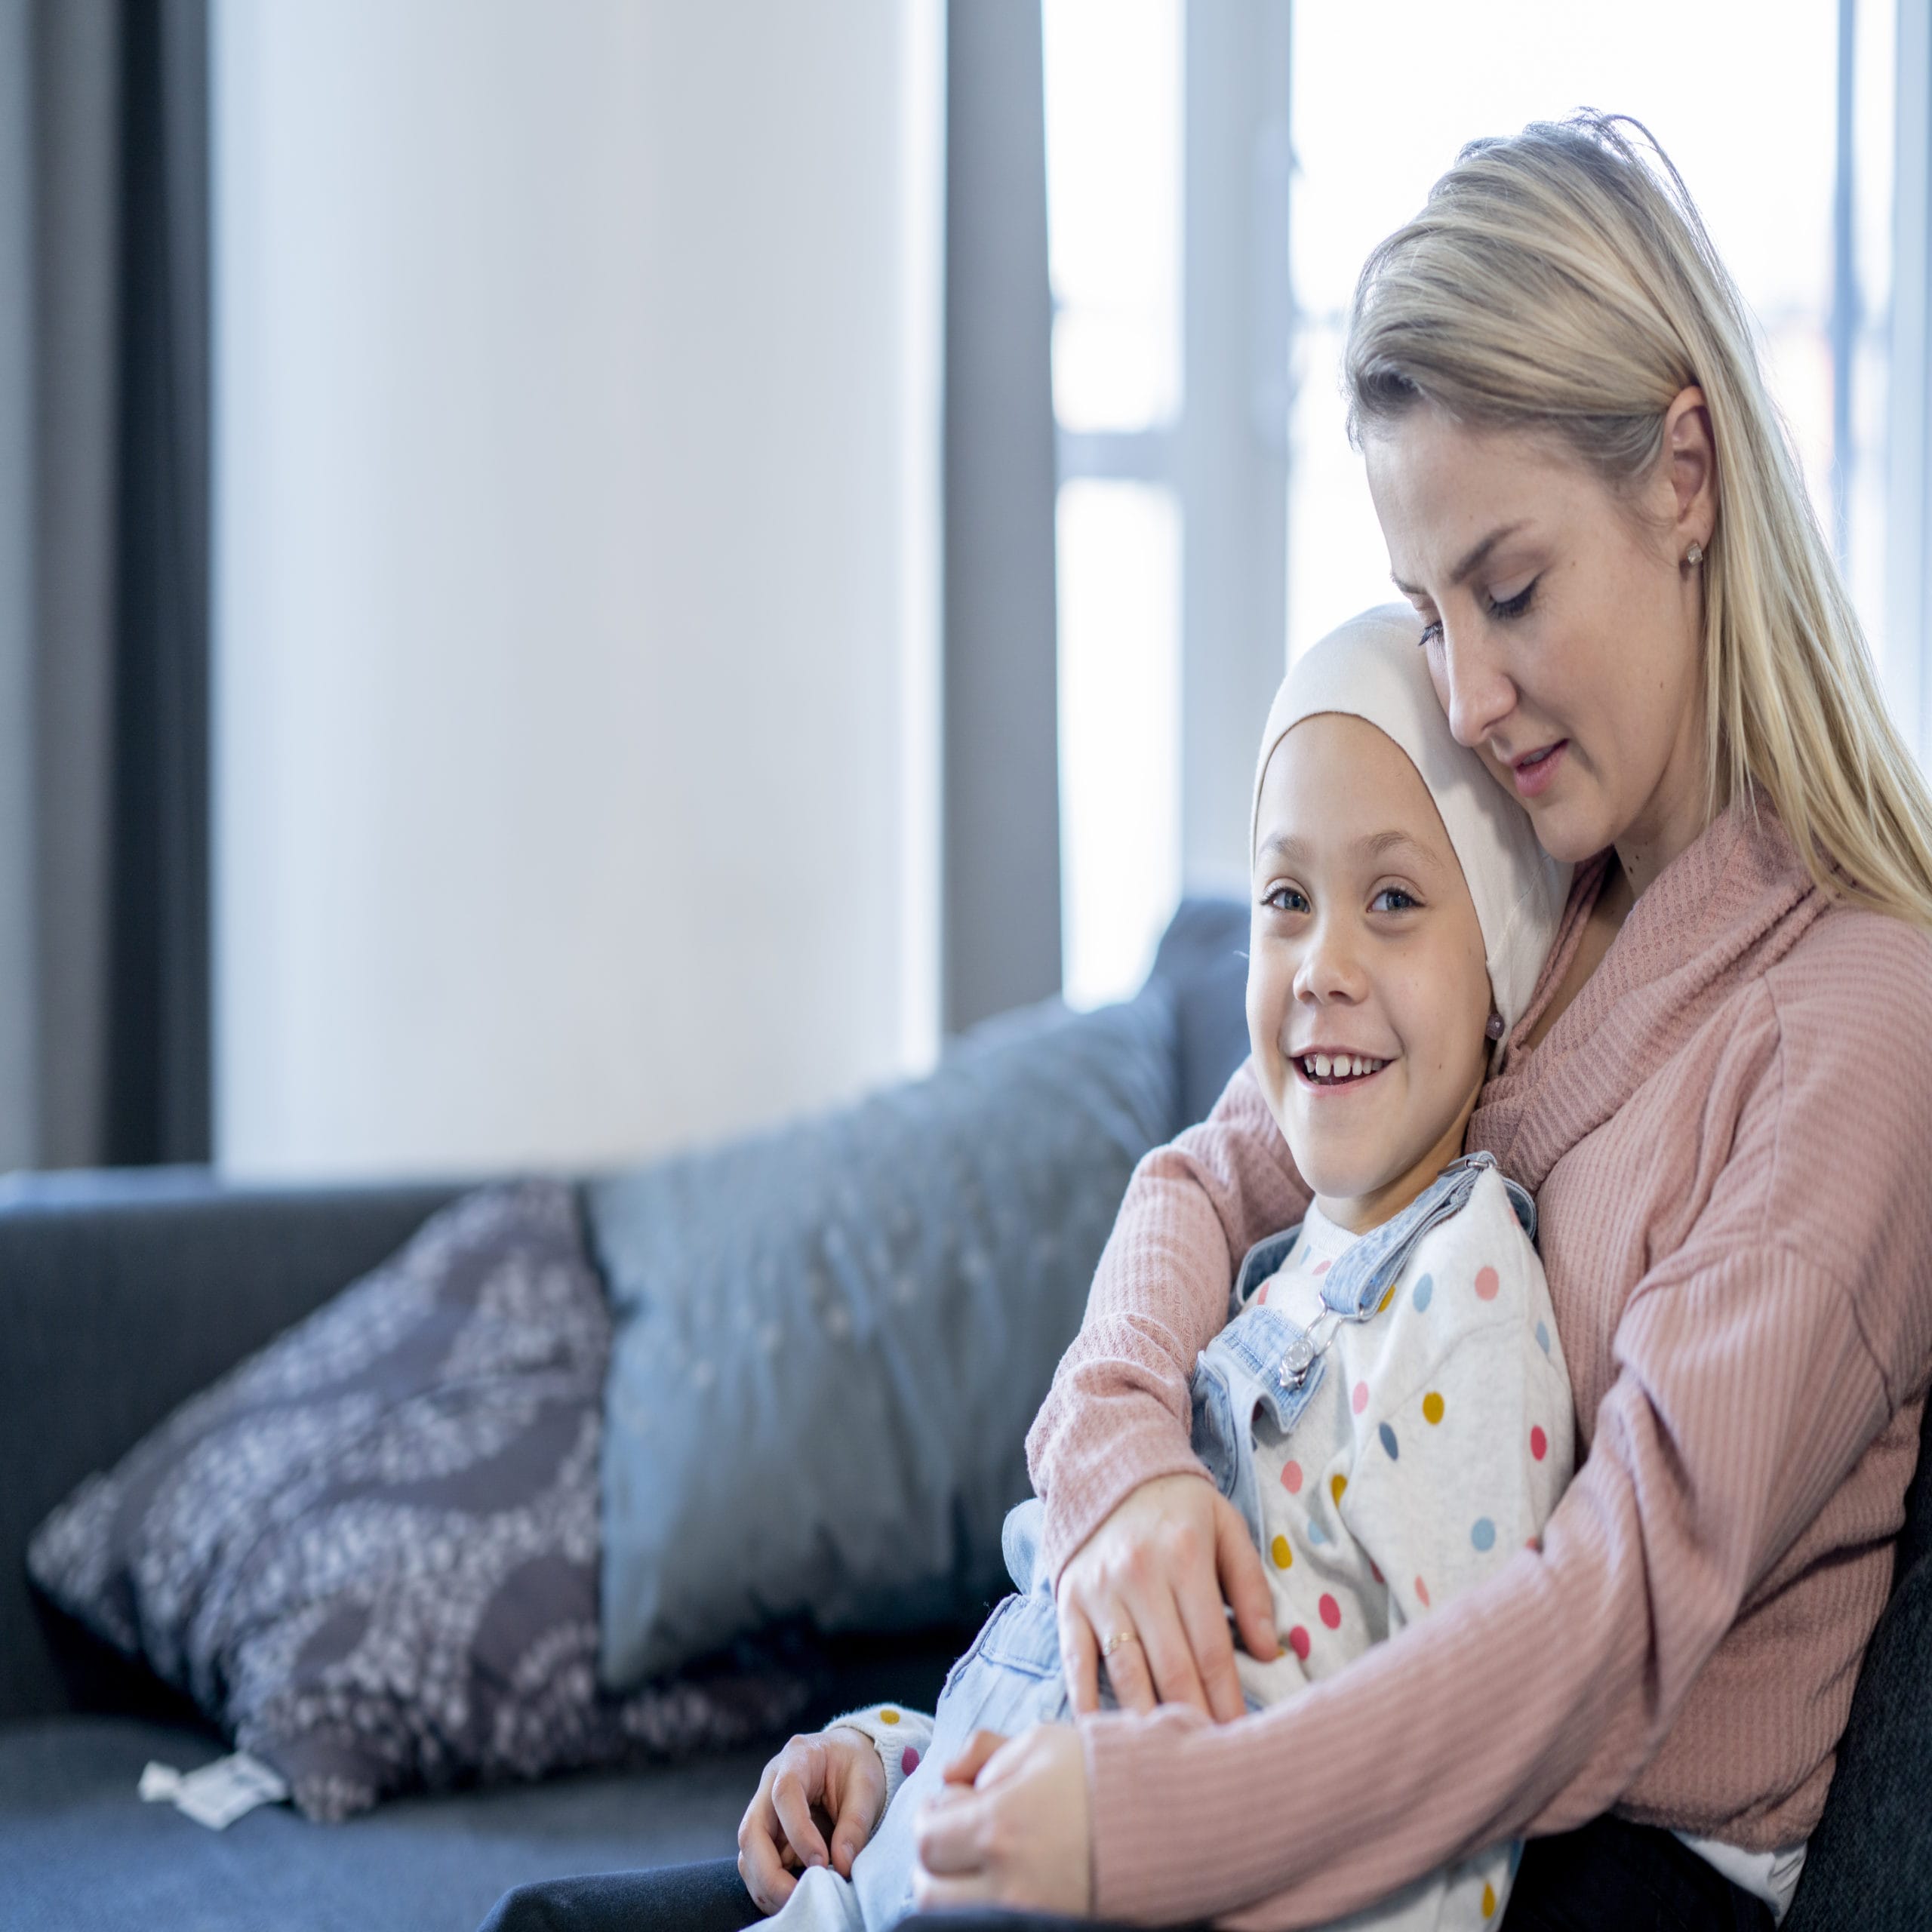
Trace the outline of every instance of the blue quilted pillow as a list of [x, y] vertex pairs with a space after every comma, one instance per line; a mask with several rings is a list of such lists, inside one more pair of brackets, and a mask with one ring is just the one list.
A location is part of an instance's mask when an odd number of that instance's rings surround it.
[[805, 1615], [823, 1630], [881, 1629], [973, 1617], [1004, 1587], [1000, 1531], [1008, 1508], [1029, 1494], [1023, 1439], [1081, 1318], [1092, 1273], [1136, 1161], [1180, 1126], [1174, 1005], [1158, 981], [1131, 1003], [1078, 1016], [1055, 1003], [991, 1023], [954, 1049], [929, 1078], [876, 1094], [839, 1113], [593, 1184], [588, 1213], [616, 1320], [602, 1451], [602, 1674], [614, 1688], [653, 1678], [773, 1619]]

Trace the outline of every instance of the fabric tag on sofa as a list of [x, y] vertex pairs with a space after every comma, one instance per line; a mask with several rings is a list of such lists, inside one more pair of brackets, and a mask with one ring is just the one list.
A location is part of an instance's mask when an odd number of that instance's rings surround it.
[[218, 1832], [261, 1805], [285, 1801], [289, 1796], [288, 1786], [273, 1770], [246, 1752], [236, 1752], [185, 1774], [173, 1767], [152, 1760], [143, 1769], [137, 1789], [143, 1802], [171, 1801], [191, 1820]]

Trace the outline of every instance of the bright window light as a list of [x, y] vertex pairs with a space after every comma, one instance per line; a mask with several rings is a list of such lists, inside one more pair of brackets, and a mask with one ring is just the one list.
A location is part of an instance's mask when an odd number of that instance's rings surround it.
[[1078, 431], [1139, 429], [1171, 420], [1180, 401], [1180, 296], [1182, 48], [1182, 0], [1046, 0], [1043, 10], [1051, 273], [1056, 306], [1052, 370], [1056, 413], [1062, 427]]
[[1059, 696], [1063, 826], [1063, 980], [1069, 1003], [1089, 1008], [1130, 995], [1141, 982], [1179, 894], [1180, 513], [1171, 491], [1139, 482], [1084, 480], [1067, 482], [1058, 493]]
[[1055, 306], [1052, 389], [1064, 463], [1071, 437], [1101, 462], [1101, 475], [1066, 470], [1058, 497], [1057, 541], [1063, 987], [1070, 1003], [1087, 1008], [1130, 995], [1140, 983], [1180, 893], [1181, 515], [1167, 438], [1183, 406], [1180, 316], [1183, 69], [1183, 0], [1044, 0], [1050, 269]]

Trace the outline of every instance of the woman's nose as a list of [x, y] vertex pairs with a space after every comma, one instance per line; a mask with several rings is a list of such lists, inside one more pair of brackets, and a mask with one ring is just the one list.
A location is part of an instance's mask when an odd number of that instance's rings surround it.
[[1453, 635], [1445, 626], [1441, 645], [1432, 653], [1434, 679], [1456, 740], [1467, 749], [1477, 749], [1489, 739], [1515, 706], [1517, 694], [1512, 682], [1481, 641], [1464, 629]]

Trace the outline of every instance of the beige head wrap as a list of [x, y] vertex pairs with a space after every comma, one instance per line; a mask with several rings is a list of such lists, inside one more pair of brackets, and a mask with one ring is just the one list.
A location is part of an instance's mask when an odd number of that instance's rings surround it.
[[1467, 882], [1484, 942], [1492, 995], [1507, 1037], [1525, 1011], [1557, 929], [1567, 894], [1571, 869], [1552, 860], [1537, 841], [1527, 814], [1506, 795], [1473, 752], [1456, 743], [1434, 691], [1420, 641], [1422, 620], [1406, 605], [1389, 605], [1363, 613], [1330, 633], [1296, 662], [1276, 693], [1262, 742], [1251, 821], [1251, 857], [1257, 835], [1261, 781], [1275, 749], [1294, 725], [1312, 715], [1335, 712], [1361, 718], [1383, 731], [1405, 753], [1422, 778], [1438, 809]]

